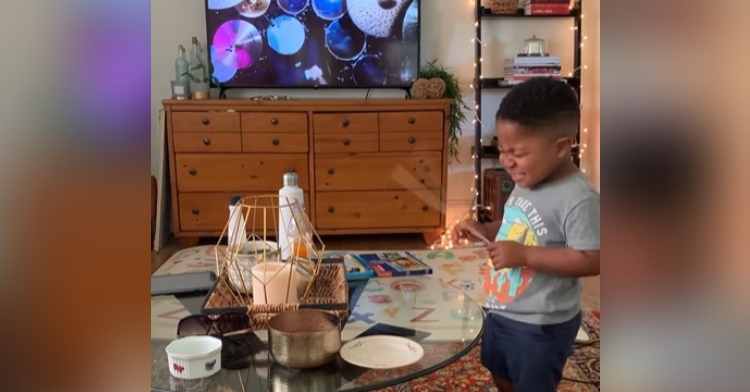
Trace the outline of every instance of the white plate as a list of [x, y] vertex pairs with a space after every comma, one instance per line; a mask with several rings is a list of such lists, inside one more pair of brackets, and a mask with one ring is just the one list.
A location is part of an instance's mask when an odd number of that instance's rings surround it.
[[411, 340], [401, 337], [385, 335], [373, 335], [352, 340], [343, 345], [340, 350], [340, 355], [345, 361], [358, 366], [374, 369], [390, 369], [409, 365], [417, 362], [424, 356], [424, 351], [421, 345]]

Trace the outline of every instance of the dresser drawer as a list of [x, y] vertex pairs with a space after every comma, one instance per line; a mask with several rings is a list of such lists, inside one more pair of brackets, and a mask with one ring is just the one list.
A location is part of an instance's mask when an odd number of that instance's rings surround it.
[[171, 118], [171, 124], [173, 132], [240, 132], [240, 118], [238, 113], [232, 112], [208, 112], [173, 112]]
[[321, 134], [328, 134], [332, 133], [336, 134], [369, 133], [376, 133], [378, 130], [378, 113], [322, 113], [320, 114], [314, 114], [313, 119], [314, 132], [316, 135]]
[[186, 133], [175, 133], [173, 136], [173, 144], [175, 152], [240, 152], [242, 149], [242, 141], [240, 133], [214, 133], [210, 132], [194, 133]]
[[180, 154], [175, 157], [175, 167], [178, 191], [182, 192], [187, 191], [207, 192], [214, 191], [259, 191], [276, 193], [282, 185], [283, 172], [293, 169], [298, 173], [301, 188], [308, 189], [308, 154]]
[[279, 153], [299, 152], [303, 153], [308, 151], [308, 133], [242, 133], [242, 150], [246, 152]]
[[337, 155], [317, 156], [315, 160], [315, 168], [316, 190], [321, 191], [367, 190], [437, 189], [441, 188], [442, 171], [441, 171], [442, 153], [427, 152], [426, 153], [404, 154], [391, 153], [365, 154], [355, 156]]
[[378, 151], [378, 133], [355, 133], [333, 134], [319, 134], [315, 133], [315, 151], [319, 153], [374, 152]]
[[248, 132], [271, 133], [279, 132], [286, 133], [308, 133], [308, 121], [306, 113], [283, 112], [246, 112], [241, 114], [242, 132]]
[[432, 131], [422, 132], [414, 131], [416, 132], [380, 132], [380, 151], [442, 151], [443, 141], [443, 136], [442, 132], [436, 132]]
[[316, 197], [316, 227], [320, 229], [390, 228], [412, 228], [432, 227], [440, 225], [440, 191], [370, 191], [368, 192], [319, 192]]
[[427, 131], [432, 131], [441, 133], [444, 125], [443, 112], [437, 111], [418, 111], [414, 112], [388, 112], [379, 114], [380, 132], [404, 132]]
[[[178, 198], [179, 202], [179, 215], [180, 229], [184, 231], [212, 231], [221, 232], [225, 227], [229, 218], [229, 212], [228, 207], [231, 193], [180, 193]], [[263, 222], [262, 213], [263, 209], [259, 208], [256, 215], [251, 209], [246, 227], [248, 234], [254, 233], [260, 237], [263, 237]], [[275, 222], [272, 218], [266, 221], [266, 234], [275, 233], [278, 217]], [[261, 195], [256, 193], [246, 193], [241, 195], [246, 198]], [[305, 191], [305, 203], [309, 206], [309, 196]], [[260, 198], [256, 200], [269, 203], [270, 199]], [[245, 203], [249, 204], [253, 202], [249, 198]], [[257, 205], [262, 207], [263, 203]]]

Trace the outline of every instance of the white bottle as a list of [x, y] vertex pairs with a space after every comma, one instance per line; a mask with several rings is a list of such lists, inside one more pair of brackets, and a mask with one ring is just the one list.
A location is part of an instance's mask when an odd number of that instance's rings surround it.
[[230, 249], [230, 250], [239, 251], [239, 247], [247, 240], [246, 227], [242, 206], [238, 204], [242, 198], [238, 195], [232, 195], [230, 199], [229, 210], [229, 220], [227, 236], [227, 243]]
[[[298, 185], [299, 180], [297, 173], [292, 170], [283, 174], [283, 186], [279, 191], [279, 219], [278, 221], [279, 227], [277, 239], [281, 250], [281, 256], [282, 260], [286, 260], [290, 258], [292, 254], [292, 245], [290, 242], [295, 240], [299, 235], [299, 231], [295, 224], [293, 217], [294, 213], [290, 207], [295, 199], [300, 212], [304, 213], [305, 209], [304, 198], [304, 192]], [[299, 222], [301, 214], [297, 213], [297, 219]]]

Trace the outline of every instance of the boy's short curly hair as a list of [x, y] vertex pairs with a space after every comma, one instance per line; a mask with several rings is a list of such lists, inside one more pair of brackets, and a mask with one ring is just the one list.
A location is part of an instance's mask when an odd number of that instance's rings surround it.
[[561, 134], [574, 138], [578, 130], [580, 118], [580, 110], [578, 96], [571, 86], [564, 81], [546, 77], [536, 77], [523, 82], [513, 87], [503, 99], [496, 114], [496, 120], [512, 121], [531, 131], [548, 132], [557, 135]]

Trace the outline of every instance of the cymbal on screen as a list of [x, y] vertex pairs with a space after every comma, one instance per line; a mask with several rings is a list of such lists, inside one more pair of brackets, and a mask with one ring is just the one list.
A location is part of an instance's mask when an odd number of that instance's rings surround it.
[[208, 0], [208, 10], [221, 10], [230, 8], [235, 6], [244, 0]]
[[313, 9], [318, 17], [324, 20], [335, 20], [341, 18], [346, 12], [346, 4], [345, 0], [312, 0]]
[[281, 9], [287, 13], [292, 15], [296, 15], [305, 10], [309, 4], [309, 0], [277, 0], [278, 4]]
[[246, 21], [237, 19], [228, 21], [221, 25], [215, 32], [213, 42], [215, 57], [216, 61], [220, 62], [229, 67], [237, 69], [249, 68], [258, 61], [263, 49], [263, 44], [261, 35], [257, 28], [252, 24]]
[[229, 66], [218, 60], [216, 53], [216, 48], [213, 46], [211, 46], [211, 61], [214, 68], [212, 76], [216, 78], [219, 83], [224, 83], [230, 80], [236, 75], [237, 69]]
[[418, 21], [419, 3], [418, 5], [419, 0], [414, 0], [408, 8], [405, 15], [402, 28], [402, 38], [404, 42], [418, 42], [419, 32], [419, 19]]
[[356, 26], [364, 32], [369, 35], [377, 37], [389, 37], [396, 27], [399, 17], [405, 9], [411, 2], [410, 0], [347, 0], [347, 12]]
[[347, 61], [355, 59], [364, 51], [366, 43], [366, 35], [356, 27], [348, 17], [344, 17], [330, 23], [325, 29], [326, 46], [331, 54], [337, 59]]
[[239, 14], [245, 17], [250, 18], [256, 18], [264, 15], [270, 6], [271, 0], [243, 0], [239, 3], [235, 7]]
[[266, 31], [268, 45], [275, 51], [283, 55], [292, 55], [298, 52], [302, 47], [306, 38], [306, 30], [304, 25], [296, 18], [286, 15], [280, 15], [272, 20], [270, 25]]

